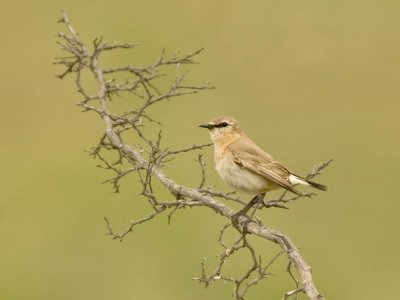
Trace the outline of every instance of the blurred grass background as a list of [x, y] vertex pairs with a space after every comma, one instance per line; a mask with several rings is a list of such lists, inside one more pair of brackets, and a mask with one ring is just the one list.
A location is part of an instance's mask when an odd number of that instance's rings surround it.
[[[140, 299], [230, 299], [231, 286], [217, 283], [206, 290], [189, 279], [200, 274], [200, 259], [206, 255], [211, 265], [220, 250], [216, 241], [223, 220], [207, 209], [193, 209], [178, 213], [168, 227], [166, 216], [139, 227], [122, 243], [110, 240], [105, 234], [104, 216], [109, 217], [117, 230], [125, 228], [131, 218], [140, 217], [146, 209], [143, 201], [135, 197], [135, 183], [125, 180], [121, 195], [112, 195], [110, 186], [98, 184], [110, 175], [97, 167], [97, 163], [83, 151], [96, 143], [103, 125], [93, 114], [80, 114], [75, 104], [79, 98], [71, 79], [60, 81], [53, 76], [61, 70], [51, 65], [55, 56], [61, 55], [55, 43], [55, 33], [65, 29], [57, 22], [61, 8], [65, 8], [74, 26], [88, 42], [101, 35], [107, 40], [139, 42], [142, 46], [133, 52], [107, 56], [109, 64], [120, 64], [128, 61], [140, 65], [152, 62], [164, 47], [169, 53], [180, 47], [185, 54], [204, 46], [207, 50], [199, 58], [201, 64], [192, 68], [189, 78], [192, 82], [210, 80], [218, 89], [157, 106], [152, 112], [164, 124], [166, 141], [172, 148], [210, 141], [208, 134], [195, 126], [219, 115], [235, 116], [257, 143], [298, 173], [305, 174], [316, 163], [331, 158], [336, 162], [317, 180], [330, 186], [330, 192], [292, 204], [290, 211], [270, 210], [261, 213], [265, 223], [290, 235], [312, 267], [317, 287], [329, 299], [397, 299], [397, 284], [400, 277], [398, 253], [399, 203], [395, 187], [399, 178], [400, 84], [400, 22], [398, 1], [223, 1], [154, 0], [150, 1], [58, 1], [33, 0], [20, 2], [1, 2], [0, 7], [0, 23], [2, 42], [0, 49], [0, 80], [2, 87], [0, 123], [3, 132], [1, 142], [0, 237], [0, 299]], [[285, 260], [281, 259], [272, 271], [278, 274], [252, 290], [248, 299], [266, 298], [279, 300], [291, 284], [280, 270]], [[193, 156], [186, 155], [167, 173], [185, 184], [194, 184], [199, 178]], [[229, 191], [213, 171], [212, 149], [206, 149], [208, 184]], [[278, 249], [266, 243], [259, 243], [266, 255], [272, 257]], [[242, 270], [248, 266], [245, 258], [236, 261], [232, 269]]]

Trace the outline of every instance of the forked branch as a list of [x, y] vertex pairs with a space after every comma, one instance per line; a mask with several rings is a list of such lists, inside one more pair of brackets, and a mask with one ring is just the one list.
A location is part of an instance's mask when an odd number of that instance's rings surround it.
[[[85, 111], [89, 111], [98, 115], [104, 124], [104, 131], [98, 144], [91, 149], [90, 153], [101, 161], [101, 167], [115, 173], [107, 182], [112, 184], [116, 193], [120, 188], [120, 179], [127, 176], [136, 176], [142, 188], [137, 194], [147, 200], [151, 211], [140, 219], [131, 221], [127, 229], [121, 233], [116, 233], [106, 217], [107, 233], [113, 238], [121, 241], [138, 225], [151, 220], [165, 213], [169, 221], [178, 210], [187, 207], [204, 206], [216, 212], [230, 221], [221, 231], [218, 241], [224, 250], [213, 273], [206, 275], [204, 261], [202, 265], [202, 275], [195, 279], [207, 286], [214, 280], [223, 280], [234, 284], [234, 298], [242, 300], [250, 288], [269, 276], [269, 269], [276, 259], [285, 253], [289, 261], [288, 273], [296, 283], [296, 289], [285, 294], [284, 299], [303, 291], [311, 300], [324, 299], [317, 290], [312, 277], [311, 270], [292, 241], [286, 234], [263, 225], [257, 216], [251, 217], [239, 216], [239, 235], [230, 246], [223, 239], [224, 233], [232, 224], [236, 211], [227, 204], [231, 201], [243, 204], [247, 203], [230, 193], [226, 194], [205, 186], [205, 164], [200, 153], [196, 155], [201, 177], [198, 188], [186, 187], [175, 181], [165, 174], [162, 168], [172, 159], [185, 152], [199, 151], [211, 144], [190, 146], [179, 150], [172, 150], [162, 146], [162, 135], [159, 122], [153, 119], [148, 112], [150, 107], [167, 99], [181, 98], [186, 100], [186, 95], [198, 93], [205, 90], [213, 89], [209, 82], [203, 82], [199, 84], [186, 83], [188, 74], [175, 74], [174, 80], [167, 85], [159, 83], [168, 78], [161, 70], [167, 73], [168, 66], [188, 65], [197, 64], [196, 60], [203, 48], [182, 56], [177, 53], [168, 56], [163, 52], [161, 56], [148, 65], [102, 66], [100, 60], [102, 52], [136, 49], [137, 44], [125, 43], [108, 43], [101, 38], [95, 39], [90, 46], [82, 40], [69, 21], [67, 15], [63, 12], [60, 21], [66, 28], [66, 33], [58, 33], [60, 49], [67, 55], [56, 59], [55, 64], [64, 66], [64, 70], [57, 76], [62, 79], [71, 74], [81, 98], [78, 104]], [[223, 269], [228, 259], [239, 251], [246, 251], [250, 256], [250, 267], [239, 277], [224, 276]], [[281, 251], [265, 264], [259, 252], [249, 241], [247, 233], [278, 244]], [[112, 107], [111, 99], [115, 100], [120, 96], [128, 96], [135, 99], [135, 106], [123, 113], [116, 113]], [[284, 192], [280, 198], [266, 203], [267, 207], [282, 207], [298, 198], [288, 198]], [[170, 199], [160, 199], [153, 187], [154, 180], [158, 182], [171, 194]], [[93, 75], [97, 83], [97, 92], [91, 93], [85, 86], [87, 73]], [[330, 162], [315, 168], [308, 178], [318, 175]], [[125, 138], [126, 133], [134, 134], [136, 143], [130, 145]], [[297, 271], [299, 279], [294, 278], [291, 266]], [[121, 72], [127, 79], [119, 80]], [[109, 159], [110, 153], [114, 154], [114, 160]], [[228, 201], [223, 203], [220, 199]]]

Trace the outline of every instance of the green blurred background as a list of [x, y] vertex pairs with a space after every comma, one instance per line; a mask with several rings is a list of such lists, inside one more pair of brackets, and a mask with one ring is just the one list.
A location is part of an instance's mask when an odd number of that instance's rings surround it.
[[[129, 54], [109, 56], [107, 62], [114, 65], [126, 62], [142, 65], [153, 61], [164, 47], [169, 53], [180, 47], [183, 54], [204, 46], [207, 50], [199, 58], [201, 64], [191, 68], [190, 81], [210, 80], [218, 89], [157, 106], [152, 112], [164, 125], [165, 143], [174, 148], [209, 141], [208, 134], [195, 126], [219, 115], [235, 116], [257, 143], [298, 173], [305, 174], [316, 163], [331, 158], [336, 162], [317, 180], [330, 186], [330, 192], [292, 204], [289, 211], [272, 210], [261, 212], [264, 222], [289, 234], [312, 266], [317, 287], [329, 299], [398, 299], [397, 287], [400, 277], [398, 252], [399, 242], [398, 193], [395, 187], [399, 178], [400, 84], [400, 3], [396, 1], [191, 1], [187, 0], [155, 1], [32, 1], [1, 2], [0, 7], [0, 26], [2, 41], [0, 49], [0, 80], [2, 87], [0, 118], [2, 133], [1, 145], [0, 234], [0, 299], [77, 299], [230, 299], [231, 285], [216, 283], [207, 290], [189, 279], [200, 274], [200, 258], [207, 257], [210, 271], [220, 250], [215, 240], [224, 221], [208, 209], [192, 209], [177, 213], [168, 227], [166, 216], [137, 228], [122, 244], [106, 236], [103, 216], [109, 217], [117, 231], [124, 229], [131, 218], [138, 218], [148, 211], [144, 200], [138, 199], [135, 178], [125, 179], [121, 195], [111, 194], [111, 187], [99, 184], [110, 175], [83, 151], [96, 143], [102, 130], [101, 121], [92, 114], [81, 114], [75, 104], [79, 98], [71, 78], [61, 81], [53, 76], [61, 70], [51, 65], [54, 57], [61, 54], [55, 43], [55, 33], [65, 29], [55, 21], [60, 17], [60, 9], [65, 8], [75, 27], [88, 42], [102, 34], [105, 40], [138, 41], [142, 46]], [[249, 299], [279, 299], [292, 285], [283, 271], [285, 260], [283, 256], [272, 270], [276, 275], [250, 291]], [[197, 184], [199, 177], [193, 155], [183, 156], [167, 173], [183, 184]], [[213, 171], [212, 152], [210, 147], [204, 151], [207, 163], [208, 184], [225, 191], [230, 190]], [[258, 246], [267, 257], [272, 257], [279, 248], [261, 241]], [[244, 257], [232, 263], [232, 273], [246, 270], [248, 260]]]

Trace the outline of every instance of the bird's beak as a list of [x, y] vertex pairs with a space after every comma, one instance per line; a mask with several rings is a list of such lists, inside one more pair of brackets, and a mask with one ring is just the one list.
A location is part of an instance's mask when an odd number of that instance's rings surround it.
[[203, 124], [199, 125], [199, 127], [210, 129], [213, 127], [211, 124]]

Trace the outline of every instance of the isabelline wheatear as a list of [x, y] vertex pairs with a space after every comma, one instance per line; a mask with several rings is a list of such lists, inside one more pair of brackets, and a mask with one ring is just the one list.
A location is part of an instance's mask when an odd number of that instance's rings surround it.
[[253, 205], [264, 198], [266, 192], [279, 188], [284, 188], [298, 195], [303, 195], [292, 187], [297, 184], [313, 187], [322, 190], [327, 190], [326, 186], [321, 184], [315, 183], [293, 173], [280, 163], [276, 161], [267, 153], [254, 143], [244, 132], [235, 119], [228, 117], [219, 117], [213, 119], [208, 123], [199, 126], [208, 129], [215, 148], [215, 159], [216, 169], [220, 177], [236, 190], [259, 196], [254, 197], [249, 203], [241, 212], [245, 214]]

